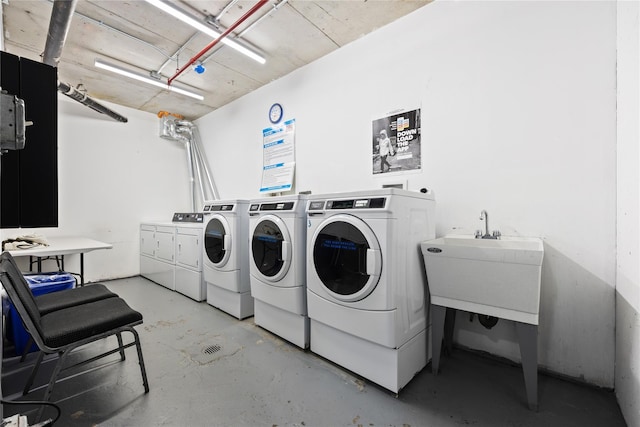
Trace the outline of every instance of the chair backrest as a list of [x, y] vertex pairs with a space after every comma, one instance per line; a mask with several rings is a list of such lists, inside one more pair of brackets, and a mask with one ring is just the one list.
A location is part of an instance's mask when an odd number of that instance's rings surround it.
[[26, 328], [31, 334], [35, 341], [41, 348], [42, 340], [41, 341], [42, 332], [40, 328], [40, 320], [41, 316], [33, 295], [26, 280], [20, 271], [15, 261], [9, 252], [4, 252], [0, 257], [0, 280], [11, 301], [18, 312]]

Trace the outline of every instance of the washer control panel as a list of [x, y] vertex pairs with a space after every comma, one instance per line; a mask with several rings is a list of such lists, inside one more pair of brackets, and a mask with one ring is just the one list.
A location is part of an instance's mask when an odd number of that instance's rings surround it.
[[203, 213], [174, 213], [173, 217], [172, 222], [189, 223], [203, 223]]

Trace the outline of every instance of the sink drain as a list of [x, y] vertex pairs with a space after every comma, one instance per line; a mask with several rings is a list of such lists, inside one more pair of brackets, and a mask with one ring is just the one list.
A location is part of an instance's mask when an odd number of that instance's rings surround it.
[[206, 354], [213, 354], [221, 350], [222, 348], [220, 345], [216, 344], [207, 347], [203, 349], [203, 353]]

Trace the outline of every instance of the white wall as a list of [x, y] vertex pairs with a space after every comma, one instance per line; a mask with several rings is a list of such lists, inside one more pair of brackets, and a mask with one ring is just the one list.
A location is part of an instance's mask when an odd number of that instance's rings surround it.
[[[609, 2], [436, 2], [198, 120], [210, 163], [222, 198], [250, 198], [259, 196], [261, 161], [261, 129], [268, 126], [267, 111], [272, 102], [283, 103], [286, 118], [296, 118], [296, 191], [310, 190], [316, 193], [373, 188], [394, 177], [377, 178], [371, 174], [371, 120], [397, 108], [422, 107], [423, 171], [396, 178], [408, 181], [409, 189], [432, 188], [437, 193], [437, 235], [453, 232], [471, 233], [481, 226], [479, 215], [482, 208], [490, 211], [491, 225], [506, 234], [543, 237], [545, 244], [539, 339], [539, 361], [544, 368], [606, 387], [614, 386], [614, 321], [616, 234], [616, 4]], [[461, 344], [519, 360], [513, 325], [502, 321], [489, 333], [468, 322], [468, 315], [457, 316], [456, 340]]]
[[619, 404], [629, 426], [640, 426], [640, 345], [640, 251], [640, 172], [640, 151], [638, 142], [640, 138], [639, 120], [640, 72], [639, 60], [640, 44], [640, 2], [618, 2], [618, 77], [617, 81], [618, 93], [618, 133], [617, 137], [618, 175], [617, 251], [616, 302], [616, 343], [615, 386]]
[[[48, 236], [83, 236], [111, 243], [114, 249], [85, 253], [85, 280], [92, 281], [139, 275], [139, 223], [144, 220], [161, 219], [169, 221], [174, 211], [190, 211], [187, 167], [185, 150], [177, 143], [158, 138], [158, 119], [155, 115], [104, 102], [103, 104], [128, 118], [128, 123], [119, 123], [63, 96], [59, 94], [58, 145], [59, 228], [17, 229], [2, 229], [2, 239], [32, 233]], [[72, 255], [65, 258], [65, 270], [79, 272], [79, 255]], [[55, 266], [45, 264], [45, 268]]]

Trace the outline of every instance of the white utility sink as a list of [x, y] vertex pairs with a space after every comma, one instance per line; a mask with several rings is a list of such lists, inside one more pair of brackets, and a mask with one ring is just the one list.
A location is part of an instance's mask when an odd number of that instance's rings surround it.
[[535, 325], [538, 325], [540, 291], [541, 267], [544, 253], [542, 240], [535, 238], [503, 236], [499, 239], [479, 239], [469, 235], [451, 235], [421, 243], [432, 304], [439, 305]]

